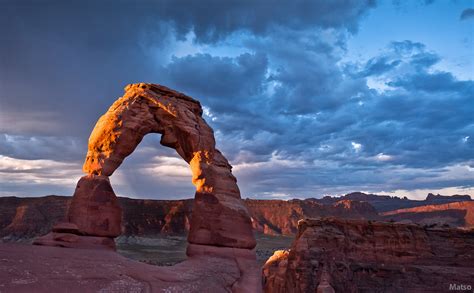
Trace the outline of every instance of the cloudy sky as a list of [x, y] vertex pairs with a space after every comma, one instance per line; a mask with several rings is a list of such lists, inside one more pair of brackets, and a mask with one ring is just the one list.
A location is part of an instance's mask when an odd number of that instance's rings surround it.
[[[370, 1], [272, 1], [268, 0], [212, 1], [82, 1], [2, 0], [0, 4], [0, 196], [37, 196], [51, 194], [71, 195], [80, 176], [89, 134], [98, 118], [123, 91], [125, 84], [137, 82], [159, 83], [185, 93], [201, 101], [207, 121], [215, 130], [218, 147], [230, 161], [244, 197], [257, 198], [317, 197], [363, 191], [422, 198], [429, 192], [474, 194], [474, 3], [468, 0]], [[173, 151], [159, 145], [159, 135], [149, 135], [110, 179], [118, 195], [140, 198], [188, 198], [194, 195], [189, 168]]]

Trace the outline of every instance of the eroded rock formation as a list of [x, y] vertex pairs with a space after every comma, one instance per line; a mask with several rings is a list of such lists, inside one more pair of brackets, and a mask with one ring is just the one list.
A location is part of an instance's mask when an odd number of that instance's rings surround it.
[[192, 181], [196, 188], [192, 222], [188, 238], [189, 243], [253, 249], [256, 244], [252, 233], [250, 220], [247, 210], [241, 201], [236, 179], [232, 174], [230, 164], [216, 147], [213, 132], [202, 117], [202, 108], [198, 101], [162, 86], [142, 83], [127, 86], [125, 95], [116, 101], [97, 123], [90, 137], [87, 156], [82, 170], [91, 175], [110, 176], [120, 165], [125, 158], [132, 153], [145, 135], [149, 133], [162, 133], [161, 144], [175, 149], [184, 160], [189, 163], [193, 174]]
[[[161, 134], [161, 144], [174, 149], [189, 164], [192, 171], [192, 182], [196, 187], [196, 191], [188, 241], [187, 254], [190, 258], [186, 261], [190, 264], [204, 258], [215, 258], [230, 259], [234, 267], [223, 270], [224, 274], [233, 270], [238, 272], [238, 276], [227, 278], [221, 291], [231, 290], [235, 292], [258, 292], [261, 288], [254, 248], [256, 244], [248, 212], [240, 197], [240, 192], [231, 171], [232, 167], [216, 147], [213, 132], [202, 117], [202, 109], [199, 102], [182, 94], [159, 85], [139, 83], [126, 86], [124, 97], [119, 98], [98, 121], [89, 139], [88, 151], [82, 170], [88, 174], [79, 180], [67, 214], [68, 223], [59, 224], [47, 235], [36, 240], [35, 244], [41, 245], [86, 248], [97, 248], [97, 245], [113, 249], [113, 238], [121, 234], [122, 211], [108, 178], [135, 149], [146, 134], [153, 133]], [[202, 292], [207, 287], [195, 287], [191, 292]], [[212, 271], [212, 268], [203, 268], [203, 271]], [[182, 285], [175, 284], [173, 288], [177, 288]], [[176, 282], [186, 281], [178, 278]]]
[[455, 202], [437, 205], [429, 205], [397, 210], [381, 213], [381, 216], [386, 220], [402, 222], [411, 222], [426, 225], [448, 226], [455, 227], [462, 227], [472, 229], [474, 228], [474, 201], [463, 201], [461, 202]]
[[106, 237], [118, 237], [121, 233], [122, 210], [113, 190], [108, 177], [97, 175], [89, 175], [81, 178], [77, 184], [68, 213], [68, 218], [69, 222], [74, 223], [82, 234], [86, 235]]
[[265, 281], [264, 291], [273, 293], [284, 292], [331, 292], [334, 288], [336, 292], [447, 292], [451, 284], [460, 284], [473, 285], [474, 275], [474, 231], [465, 231], [458, 229], [426, 229], [417, 225], [393, 223], [373, 222], [362, 220], [344, 220], [332, 218], [315, 220], [308, 219], [300, 221], [296, 238], [288, 252], [278, 252], [265, 264], [263, 272]]
[[366, 219], [373, 220], [378, 219], [378, 215], [375, 209], [369, 203], [347, 200], [343, 200], [327, 204], [322, 204], [314, 199], [309, 199], [303, 200], [295, 199], [287, 201], [279, 200], [252, 200], [246, 199], [245, 203], [251, 215], [253, 228], [258, 232], [271, 235], [294, 235], [297, 231], [298, 221], [305, 218], [311, 218], [332, 216], [345, 219]]

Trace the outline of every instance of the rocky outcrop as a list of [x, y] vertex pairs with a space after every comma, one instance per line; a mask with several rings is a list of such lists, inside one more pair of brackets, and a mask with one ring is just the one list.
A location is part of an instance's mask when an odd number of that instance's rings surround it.
[[74, 223], [78, 228], [80, 233], [86, 235], [115, 238], [121, 234], [121, 230], [122, 210], [117, 198], [110, 184], [109, 178], [105, 176], [95, 175], [90, 175], [82, 177], [77, 184], [68, 212], [68, 218], [69, 222]]
[[47, 197], [34, 198], [0, 197], [0, 237], [4, 238], [6, 241], [10, 240], [15, 241], [21, 239], [27, 239], [43, 235], [50, 231], [52, 227], [55, 223], [61, 222], [66, 220], [66, 211], [70, 202], [69, 197], [57, 196], [45, 196]]
[[45, 246], [56, 246], [68, 248], [92, 249], [107, 250], [115, 250], [116, 246], [113, 238], [105, 236], [90, 236], [92, 235], [83, 236], [80, 231], [77, 225], [69, 222], [62, 222], [53, 226], [52, 231], [46, 235], [35, 240], [33, 244]]
[[287, 201], [277, 200], [252, 200], [246, 199], [245, 203], [249, 210], [252, 220], [252, 224], [255, 231], [266, 234], [273, 235], [294, 235], [297, 231], [298, 221], [305, 218], [325, 217], [330, 216], [347, 219], [366, 219], [373, 220], [379, 218], [376, 211], [369, 203], [344, 200], [325, 205], [311, 199], [303, 200], [296, 199]]
[[409, 222], [425, 225], [450, 226], [455, 227], [474, 228], [474, 201], [464, 201], [460, 202], [457, 202], [445, 204], [420, 206], [418, 207], [403, 209], [381, 213], [381, 215], [386, 221]]
[[[240, 192], [235, 179], [231, 171], [232, 167], [216, 147], [213, 131], [202, 118], [202, 109], [199, 102], [182, 94], [159, 85], [139, 83], [126, 86], [124, 97], [119, 98], [97, 122], [89, 139], [88, 150], [83, 169], [87, 175], [81, 178], [78, 183], [67, 213], [67, 222], [54, 227], [52, 232], [33, 241], [38, 245], [96, 249], [98, 245], [105, 249], [114, 249], [113, 238], [121, 234], [122, 209], [110, 183], [109, 177], [135, 149], [146, 134], [153, 133], [161, 134], [161, 144], [174, 149], [189, 164], [193, 174], [192, 181], [196, 188], [192, 216], [189, 226], [187, 255], [189, 259], [178, 265], [183, 269], [174, 272], [175, 276], [164, 285], [165, 291], [180, 292], [184, 291], [201, 292], [209, 290], [209, 284], [195, 284], [190, 287], [189, 275], [193, 274], [192, 266], [200, 261], [204, 267], [213, 259], [219, 259], [223, 262], [230, 261], [230, 267], [222, 270], [227, 280], [221, 283], [217, 291], [250, 292], [261, 292], [255, 249], [256, 243], [252, 230], [249, 214], [240, 197]], [[207, 268], [202, 270], [216, 273], [213, 268]], [[229, 271], [237, 271], [234, 276]]]
[[447, 292], [451, 284], [463, 284], [473, 286], [474, 274], [474, 232], [455, 229], [427, 229], [416, 225], [392, 223], [374, 222], [362, 220], [344, 220], [332, 218], [315, 220], [308, 219], [300, 221], [296, 238], [288, 252], [278, 252], [264, 265], [264, 292], [325, 292], [329, 292], [333, 289], [337, 292]]
[[174, 149], [189, 164], [193, 174], [192, 181], [196, 188], [195, 201], [188, 239], [190, 243], [252, 249], [256, 244], [252, 233], [250, 218], [246, 208], [241, 202], [239, 189], [236, 183], [236, 179], [232, 174], [230, 164], [216, 147], [213, 131], [202, 117], [202, 109], [199, 102], [185, 95], [159, 85], [142, 83], [127, 86], [123, 97], [117, 100], [98, 121], [90, 137], [87, 156], [83, 168], [86, 173], [93, 175], [110, 176], [120, 165], [125, 158], [131, 154], [146, 134], [153, 133], [161, 133], [161, 144]]
[[[81, 178], [77, 184], [75, 191], [68, 208], [66, 216], [66, 222], [57, 223], [56, 227], [53, 227], [53, 231], [34, 240], [33, 244], [38, 245], [53, 246], [75, 248], [86, 248], [97, 249], [101, 244], [103, 249], [108, 249], [115, 250], [114, 238], [121, 234], [122, 210], [113, 190], [108, 177], [99, 175], [90, 174]], [[67, 231], [63, 231], [62, 227], [75, 227]]]

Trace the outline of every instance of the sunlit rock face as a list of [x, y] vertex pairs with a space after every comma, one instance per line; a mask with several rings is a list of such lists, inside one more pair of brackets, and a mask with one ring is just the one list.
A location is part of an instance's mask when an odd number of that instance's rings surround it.
[[162, 134], [161, 144], [175, 149], [180, 156], [189, 164], [193, 174], [192, 181], [196, 188], [195, 201], [188, 239], [190, 243], [252, 249], [256, 245], [248, 212], [240, 198], [240, 192], [227, 160], [216, 147], [213, 131], [202, 117], [202, 109], [199, 102], [182, 94], [159, 85], [139, 83], [127, 86], [123, 97], [119, 98], [98, 121], [89, 139], [88, 151], [83, 170], [91, 176], [110, 176], [120, 165], [126, 157], [132, 153], [146, 134], [153, 133]]
[[449, 284], [471, 284], [474, 277], [474, 258], [472, 252], [474, 248], [474, 232], [457, 229], [426, 229], [417, 225], [393, 223], [375, 222], [363, 220], [345, 220], [333, 218], [309, 219], [299, 221], [297, 237], [288, 252], [278, 252], [268, 260], [263, 269], [264, 285], [264, 292], [358, 292], [449, 292]]
[[399, 221], [419, 223], [425, 225], [431, 225], [459, 227], [463, 227], [469, 229], [474, 229], [474, 201], [468, 200], [470, 201], [454, 202], [436, 205], [428, 205], [410, 208], [395, 210], [381, 213], [384, 219], [392, 221]]

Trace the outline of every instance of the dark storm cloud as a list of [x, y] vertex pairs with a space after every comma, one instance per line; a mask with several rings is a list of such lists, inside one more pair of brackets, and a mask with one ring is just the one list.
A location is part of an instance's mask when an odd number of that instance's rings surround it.
[[[196, 1], [113, 1], [85, 1], [78, 2], [52, 1], [9, 1], [1, 4], [0, 21], [0, 168], [5, 182], [0, 182], [2, 195], [14, 190], [39, 195], [44, 191], [71, 193], [80, 171], [89, 133], [97, 119], [123, 91], [122, 87], [128, 83], [141, 81], [162, 83], [199, 99], [205, 108], [205, 118], [215, 130], [218, 146], [231, 161], [244, 196], [269, 196], [273, 194], [290, 194], [294, 196], [317, 196], [324, 193], [342, 193], [357, 189], [386, 190], [455, 186], [472, 186], [469, 175], [474, 145], [474, 123], [471, 112], [473, 80], [460, 80], [450, 72], [434, 69], [442, 58], [421, 43], [408, 40], [393, 42], [377, 56], [371, 56], [362, 62], [343, 63], [348, 37], [357, 31], [358, 23], [375, 3], [368, 1], [209, 1], [205, 3]], [[147, 197], [191, 197], [193, 192], [188, 169], [172, 150], [160, 147], [158, 135], [149, 135], [111, 179], [119, 195]], [[68, 177], [67, 186], [54, 187], [55, 169], [65, 169], [55, 176]], [[372, 81], [384, 89], [368, 87]]]
[[[141, 8], [131, 5], [118, 5], [111, 9], [104, 1], [82, 5], [78, 2], [52, 1], [26, 1], [2, 3], [0, 30], [1, 45], [1, 111], [3, 117], [8, 117], [11, 122], [23, 121], [23, 125], [7, 124], [10, 132], [17, 133], [86, 135], [100, 113], [122, 92], [121, 88], [128, 83], [152, 78], [154, 70], [154, 58], [148, 54], [148, 48], [155, 46], [158, 52], [163, 44], [170, 38], [169, 32]], [[37, 129], [36, 120], [53, 120], [58, 127]], [[146, 31], [147, 26], [153, 28]]]
[[[299, 29], [313, 26], [327, 28], [331, 27], [355, 30], [359, 18], [374, 4], [370, 1], [303, 1], [296, 3], [289, 1], [279, 1], [270, 5], [268, 1], [210, 1], [206, 3], [193, 1], [141, 1], [137, 2], [121, 1], [97, 1], [3, 1], [0, 22], [1, 90], [2, 117], [21, 110], [9, 119], [25, 121], [20, 125], [9, 127], [9, 132], [53, 135], [60, 132], [75, 135], [85, 135], [92, 126], [95, 118], [122, 92], [121, 87], [131, 82], [144, 81], [160, 82], [166, 74], [161, 69], [171, 55], [176, 38], [184, 38], [188, 32], [193, 31], [198, 42], [216, 42], [237, 31], [243, 31], [264, 35], [277, 26]], [[34, 125], [36, 120], [55, 120], [56, 128], [44, 127], [40, 129]], [[58, 129], [59, 120], [71, 120]]]
[[345, 0], [327, 1], [309, 1], [305, 0], [291, 1], [256, 1], [252, 0], [234, 1], [206, 1], [206, 6], [200, 1], [179, 1], [167, 0], [159, 7], [163, 9], [161, 16], [172, 20], [176, 25], [178, 33], [183, 36], [191, 29], [195, 32], [198, 42], [213, 42], [225, 38], [233, 32], [246, 31], [256, 35], [266, 35], [277, 27], [284, 27], [292, 29], [305, 29], [309, 27], [334, 28], [344, 28], [355, 32], [360, 17], [366, 13], [368, 9], [375, 6], [375, 1], [370, 0], [362, 1]]
[[[434, 53], [427, 51], [423, 44], [409, 41], [395, 42], [388, 46], [387, 51], [365, 63], [358, 73], [348, 72], [335, 64], [340, 60], [334, 55], [338, 45], [327, 43], [332, 48], [332, 52], [317, 46], [296, 57], [298, 49], [308, 45], [308, 41], [300, 36], [308, 34], [275, 36], [270, 42], [252, 40], [247, 43], [256, 53], [225, 58], [199, 54], [175, 59], [168, 65], [170, 84], [178, 84], [201, 99], [212, 110], [206, 118], [217, 131], [219, 145], [234, 164], [244, 193], [264, 194], [266, 190], [300, 193], [311, 197], [310, 189], [339, 189], [348, 191], [356, 186], [380, 188], [380, 184], [389, 189], [430, 187], [434, 181], [422, 181], [424, 177], [436, 178], [438, 187], [458, 183], [468, 187], [470, 181], [464, 177], [456, 181], [443, 179], [441, 175], [426, 175], [423, 168], [439, 168], [452, 164], [465, 164], [470, 160], [473, 147], [471, 138], [473, 123], [468, 105], [472, 104], [472, 82], [458, 80], [448, 72], [431, 73], [431, 69], [441, 58]], [[383, 77], [392, 90], [380, 93], [368, 88], [365, 80], [359, 76]], [[392, 182], [388, 182], [389, 170], [378, 174], [381, 168], [411, 168], [406, 175], [401, 171]], [[225, 80], [230, 85], [210, 88], [208, 80]], [[291, 40], [294, 46], [278, 47], [275, 40], [287, 42]], [[334, 96], [338, 103], [328, 108], [325, 100]], [[318, 96], [314, 90], [315, 84], [322, 85], [324, 95]], [[292, 82], [286, 80], [278, 69], [284, 68]], [[308, 77], [315, 66], [319, 66], [317, 74]], [[289, 90], [300, 86], [299, 96]], [[239, 62], [242, 56], [253, 62]], [[288, 96], [282, 96], [280, 88], [284, 88]], [[354, 149], [354, 143], [362, 145], [360, 150]], [[419, 168], [421, 172], [414, 172], [413, 168]], [[254, 168], [244, 168], [248, 163]], [[223, 75], [223, 67], [229, 74]], [[194, 83], [191, 77], [198, 77]], [[243, 90], [241, 85], [249, 85]]]
[[468, 8], [464, 10], [463, 10], [460, 16], [460, 20], [466, 20], [474, 18], [474, 9], [472, 8]]
[[234, 58], [224, 57], [214, 57], [208, 54], [202, 54], [190, 55], [180, 58], [172, 57], [172, 62], [167, 66], [164, 72], [171, 86], [182, 89], [182, 91], [191, 93], [195, 96], [205, 98], [205, 105], [211, 108], [218, 113], [225, 113], [230, 110], [234, 111], [238, 110], [240, 105], [248, 103], [248, 97], [254, 97], [262, 93], [262, 88], [265, 77], [267, 71], [268, 61], [265, 55], [261, 54], [253, 54], [245, 53]]
[[87, 150], [87, 145], [85, 140], [81, 140], [73, 137], [61, 136], [62, 137], [52, 136], [26, 136], [18, 135], [0, 134], [0, 154], [11, 157], [20, 159], [35, 160], [47, 158], [59, 161], [74, 161], [80, 160], [84, 157]]

